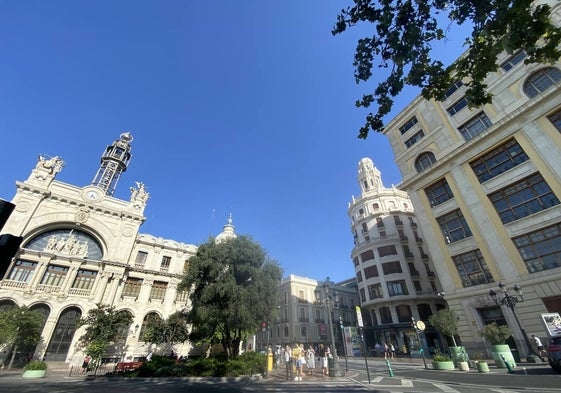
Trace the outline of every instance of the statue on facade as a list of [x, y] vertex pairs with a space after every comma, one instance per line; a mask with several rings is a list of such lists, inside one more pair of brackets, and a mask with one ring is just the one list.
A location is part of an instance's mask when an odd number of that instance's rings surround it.
[[146, 204], [146, 202], [149, 197], [149, 193], [146, 191], [145, 186], [142, 182], [134, 182], [136, 183], [136, 187], [132, 187], [130, 188], [131, 192], [131, 197], [130, 201], [134, 203]]

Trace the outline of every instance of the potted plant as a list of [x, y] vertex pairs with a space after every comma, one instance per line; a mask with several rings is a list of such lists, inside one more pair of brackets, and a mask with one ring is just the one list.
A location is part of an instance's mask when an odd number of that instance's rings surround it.
[[477, 370], [481, 373], [485, 373], [489, 372], [489, 369], [488, 364], [483, 358], [481, 353], [477, 353], [473, 355], [473, 357]]
[[506, 341], [511, 335], [509, 327], [505, 325], [499, 325], [495, 322], [485, 325], [479, 332], [481, 336], [487, 340], [492, 345], [492, 353], [495, 364], [498, 368], [507, 368], [506, 361], [512, 367], [516, 366], [511, 350]]
[[38, 378], [45, 377], [47, 370], [47, 362], [40, 360], [33, 360], [27, 364], [24, 368], [23, 378]]
[[455, 369], [454, 362], [451, 356], [437, 352], [433, 355], [432, 363], [433, 369], [436, 370], [453, 370]]
[[460, 347], [461, 349], [457, 354], [456, 360], [458, 364], [458, 368], [462, 371], [469, 371], [469, 366], [467, 353], [466, 353], [464, 348]]
[[428, 320], [434, 328], [438, 330], [443, 336], [447, 336], [451, 338], [453, 346], [449, 347], [450, 352], [455, 365], [455, 366], [459, 367], [459, 361], [460, 353], [462, 359], [467, 362], [469, 360], [466, 352], [464, 346], [457, 346], [455, 337], [458, 333], [458, 318], [453, 310], [447, 308], [439, 310], [428, 318]]

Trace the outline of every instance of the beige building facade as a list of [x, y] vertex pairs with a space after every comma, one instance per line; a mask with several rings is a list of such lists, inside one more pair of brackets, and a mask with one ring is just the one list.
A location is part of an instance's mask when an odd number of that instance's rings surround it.
[[[417, 97], [385, 127], [385, 135], [389, 138], [403, 181], [399, 187], [409, 193], [428, 252], [433, 260], [447, 302], [460, 318], [460, 334], [462, 341], [469, 349], [485, 351], [489, 349], [477, 331], [492, 321], [508, 324], [514, 336], [510, 343], [523, 358], [531, 352], [528, 336], [534, 334], [543, 339], [547, 335], [539, 315], [549, 312], [561, 312], [561, 137], [561, 64], [524, 64], [525, 52], [500, 55], [500, 69], [487, 78], [488, 88], [493, 97], [492, 103], [476, 108], [469, 108], [464, 95], [465, 88], [460, 81], [450, 87], [443, 102], [430, 101]], [[499, 303], [506, 293], [517, 301], [512, 309]], [[556, 21], [561, 20], [561, 7], [555, 1], [553, 14]], [[516, 284], [522, 289], [522, 298], [513, 290]], [[498, 293], [496, 300], [489, 292]]]
[[441, 289], [434, 267], [421, 233], [410, 198], [406, 192], [395, 187], [387, 188], [383, 185], [381, 174], [370, 158], [362, 158], [358, 164], [358, 182], [362, 193], [357, 197], [352, 197], [348, 210], [354, 242], [354, 246], [351, 255], [354, 264], [363, 316], [365, 323], [365, 336], [370, 349], [377, 344], [392, 343], [399, 351], [409, 354], [420, 353], [420, 348], [445, 350], [438, 332], [429, 327], [419, 341], [412, 325], [413, 321], [427, 321], [428, 317], [447, 303], [438, 294]]
[[[42, 357], [46, 356], [47, 360], [80, 364], [84, 355], [77, 343], [84, 330], [75, 323], [98, 304], [114, 306], [117, 310], [131, 314], [134, 320], [128, 331], [124, 332], [107, 355], [121, 361], [139, 360], [155, 349], [142, 340], [143, 328], [148, 316], [155, 315], [164, 318], [188, 307], [186, 293], [178, 292], [176, 288], [191, 256], [196, 253], [197, 246], [140, 233], [140, 227], [147, 218], [143, 215], [149, 196], [144, 184], [138, 182], [132, 187], [129, 200], [120, 200], [112, 196], [120, 176], [125, 170], [130, 159], [132, 135], [125, 133], [105, 150], [98, 173], [90, 185], [81, 187], [56, 181], [56, 176], [63, 168], [63, 161], [58, 157], [40, 157], [27, 179], [16, 183], [17, 190], [12, 202], [16, 206], [1, 233], [24, 237], [21, 246], [0, 280], [0, 307], [15, 305], [41, 311], [45, 318], [41, 344], [16, 355]], [[179, 355], [188, 355], [192, 349], [190, 343], [174, 347], [174, 351]], [[234, 230], [229, 221], [228, 231]]]
[[[341, 357], [344, 352], [343, 335], [341, 327], [357, 327], [356, 307], [359, 303], [357, 294], [356, 281], [352, 279], [337, 283], [333, 282], [328, 278], [322, 281], [290, 274], [279, 283], [278, 320], [268, 322], [265, 330], [257, 335], [257, 348], [264, 348], [268, 345], [278, 345], [282, 346], [298, 344], [317, 346], [321, 343], [330, 346], [333, 338], [337, 352]], [[327, 297], [331, 300], [327, 303], [324, 290], [326, 283], [328, 288]], [[349, 354], [352, 348], [347, 348]]]

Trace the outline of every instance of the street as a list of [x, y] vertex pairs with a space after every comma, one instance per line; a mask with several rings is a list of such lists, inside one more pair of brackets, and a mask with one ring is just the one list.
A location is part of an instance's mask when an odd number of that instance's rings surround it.
[[137, 378], [127, 379], [119, 377], [108, 378], [101, 376], [94, 378], [83, 378], [69, 377], [67, 372], [52, 372], [44, 379], [22, 379], [20, 371], [0, 372], [0, 390], [4, 393], [58, 392], [56, 393], [102, 391], [106, 393], [121, 393], [130, 391], [171, 393], [188, 391], [201, 393], [214, 392], [231, 392], [235, 393], [264, 392], [288, 393], [293, 392], [335, 392], [380, 392], [403, 393], [409, 392], [478, 393], [526, 393], [561, 392], [561, 375], [553, 372], [547, 363], [518, 366], [514, 374], [509, 374], [503, 369], [493, 369], [490, 373], [484, 374], [473, 371], [467, 372], [457, 371], [437, 371], [425, 368], [422, 362], [400, 359], [391, 364], [394, 376], [390, 376], [385, 362], [379, 358], [368, 358], [369, 376], [366, 371], [364, 359], [348, 359], [346, 368], [344, 360], [340, 360], [338, 364], [342, 372], [347, 369], [345, 377], [332, 378], [319, 375], [313, 376], [305, 376], [303, 381], [286, 381], [284, 370], [281, 366], [265, 378], [161, 378]]

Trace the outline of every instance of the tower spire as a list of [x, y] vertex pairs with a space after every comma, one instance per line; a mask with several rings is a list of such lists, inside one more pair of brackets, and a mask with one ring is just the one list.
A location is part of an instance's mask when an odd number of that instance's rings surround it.
[[358, 170], [358, 181], [361, 188], [362, 194], [367, 193], [371, 191], [377, 192], [381, 189], [383, 189], [383, 186], [381, 178], [381, 173], [374, 165], [373, 161], [369, 158], [363, 158], [359, 161]]
[[121, 174], [126, 171], [129, 162], [131, 158], [131, 149], [130, 142], [132, 142], [133, 138], [129, 131], [120, 135], [120, 139], [114, 141], [111, 145], [107, 146], [101, 158], [101, 164], [99, 169], [92, 182], [92, 184], [104, 190], [107, 195], [111, 196], [114, 192], [118, 181]]

